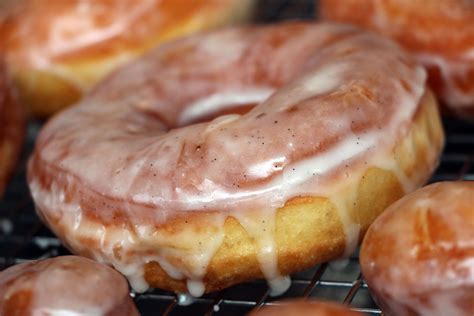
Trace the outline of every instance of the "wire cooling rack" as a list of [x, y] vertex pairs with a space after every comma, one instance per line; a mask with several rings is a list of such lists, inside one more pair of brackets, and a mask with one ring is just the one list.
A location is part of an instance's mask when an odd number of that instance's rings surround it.
[[[369, 315], [377, 315], [382, 314], [369, 295], [367, 287], [361, 276], [357, 252], [347, 260], [317, 265], [311, 269], [292, 275], [291, 287], [283, 296], [275, 298], [270, 296], [266, 283], [261, 280], [235, 286], [226, 290], [201, 297], [188, 306], [180, 305], [180, 298], [170, 292], [155, 290], [142, 294], [131, 293], [142, 315], [241, 315], [264, 305], [278, 304], [276, 300], [292, 298], [309, 298], [336, 301], [349, 305], [352, 309], [364, 312]], [[69, 254], [56, 237], [43, 225], [35, 214], [33, 203], [30, 197], [25, 178], [25, 165], [41, 125], [38, 121], [29, 123], [23, 156], [12, 180], [7, 188], [4, 198], [0, 203], [0, 270], [14, 264], [30, 260]], [[430, 182], [461, 179], [474, 180], [474, 125], [458, 120], [450, 119], [444, 121], [447, 137], [447, 142], [439, 167]], [[260, 8], [259, 21], [273, 21], [295, 17], [312, 18], [314, 10], [313, 1], [294, 0], [288, 1], [267, 0], [260, 3], [265, 9]]]

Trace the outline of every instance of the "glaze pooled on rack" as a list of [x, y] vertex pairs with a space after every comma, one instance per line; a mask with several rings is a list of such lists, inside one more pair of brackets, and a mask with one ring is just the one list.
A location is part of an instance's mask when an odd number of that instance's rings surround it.
[[[443, 139], [435, 101], [425, 87], [425, 71], [393, 43], [349, 27], [325, 24], [288, 23], [274, 26], [230, 29], [188, 38], [167, 44], [115, 73], [101, 84], [78, 105], [52, 119], [40, 133], [29, 166], [29, 185], [40, 216], [73, 251], [111, 264], [127, 276], [136, 290], [143, 291], [150, 285], [198, 295], [257, 277], [266, 277], [276, 294], [284, 291], [289, 282], [284, 275], [352, 251], [368, 225], [385, 206], [427, 180], [436, 165]], [[190, 124], [210, 117], [217, 117], [209, 122]]]
[[86, 258], [71, 256], [64, 256], [18, 264], [0, 272], [0, 315], [83, 315], [106, 316], [139, 316], [138, 312], [129, 294], [128, 285], [125, 279], [116, 271], [111, 268]]

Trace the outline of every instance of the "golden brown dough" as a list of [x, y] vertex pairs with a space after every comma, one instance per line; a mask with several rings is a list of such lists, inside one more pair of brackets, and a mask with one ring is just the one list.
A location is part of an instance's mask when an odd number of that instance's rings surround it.
[[15, 82], [19, 89], [21, 101], [27, 105], [35, 115], [47, 116], [76, 101], [98, 81], [118, 66], [125, 63], [157, 45], [171, 39], [197, 31], [238, 22], [249, 18], [252, 12], [253, 0], [147, 0], [140, 1], [130, 0], [48, 0], [46, 6], [44, 0], [19, 0], [0, 13], [0, 46], [5, 54], [8, 67], [13, 74]]
[[418, 190], [406, 196], [389, 207], [370, 227], [362, 245], [360, 256], [361, 269], [371, 292], [386, 315], [392, 316], [443, 316], [447, 315], [470, 316], [474, 311], [474, 182], [445, 182], [433, 184]]

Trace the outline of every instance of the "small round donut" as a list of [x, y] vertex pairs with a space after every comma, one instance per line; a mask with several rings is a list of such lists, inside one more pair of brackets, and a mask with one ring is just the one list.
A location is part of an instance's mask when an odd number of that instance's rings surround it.
[[13, 171], [15, 165], [19, 157], [23, 141], [25, 125], [23, 109], [19, 104], [3, 63], [0, 59], [0, 197], [4, 191], [8, 180]]
[[298, 316], [302, 315], [309, 316], [363, 316], [363, 314], [352, 310], [342, 305], [331, 302], [311, 301], [286, 301], [279, 304], [264, 307], [257, 311], [251, 312], [248, 316]]
[[320, 14], [322, 18], [334, 21], [356, 24], [378, 32], [394, 39], [415, 55], [416, 59], [428, 69], [429, 75], [429, 82], [434, 91], [451, 110], [462, 115], [467, 114], [474, 119], [474, 1], [460, 0], [426, 1], [401, 0], [320, 0]]
[[443, 182], [430, 185], [406, 196], [389, 207], [370, 227], [363, 242], [360, 255], [361, 269], [371, 292], [385, 314], [397, 316], [412, 315], [440, 316], [445, 315], [470, 316], [474, 311], [474, 182]]
[[28, 169], [29, 186], [40, 216], [73, 252], [109, 263], [126, 275], [137, 292], [152, 286], [199, 296], [240, 282], [265, 277], [276, 294], [284, 291], [289, 284], [288, 274], [352, 252], [368, 226], [381, 211], [404, 194], [425, 183], [437, 164], [444, 139], [436, 102], [426, 86], [426, 71], [395, 44], [378, 36], [345, 26], [305, 23], [285, 23], [276, 25], [234, 28], [194, 36], [167, 44], [116, 72], [97, 87], [82, 102], [53, 118], [40, 133]]
[[49, 0], [47, 5], [41, 0], [19, 0], [6, 6], [0, 14], [0, 45], [19, 91], [20, 99], [37, 116], [47, 116], [75, 102], [98, 81], [119, 65], [123, 64], [165, 41], [197, 31], [233, 23], [248, 19], [252, 12], [253, 0], [105, 0]]
[[128, 284], [121, 274], [107, 266], [86, 258], [71, 256], [64, 256], [18, 264], [0, 272], [0, 315], [86, 315], [109, 316], [139, 316], [138, 312], [129, 294]]

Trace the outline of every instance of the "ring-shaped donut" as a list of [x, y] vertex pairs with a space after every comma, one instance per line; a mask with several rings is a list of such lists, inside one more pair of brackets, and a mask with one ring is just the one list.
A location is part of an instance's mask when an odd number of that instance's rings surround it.
[[111, 264], [127, 276], [137, 291], [152, 286], [198, 295], [258, 277], [266, 277], [276, 294], [288, 286], [287, 274], [351, 252], [370, 223], [387, 205], [426, 181], [436, 166], [444, 139], [435, 101], [425, 86], [426, 72], [394, 43], [350, 27], [295, 22], [278, 25], [229, 29], [188, 38], [167, 44], [113, 74], [76, 106], [53, 118], [40, 133], [29, 166], [29, 185], [40, 216], [72, 251]]

